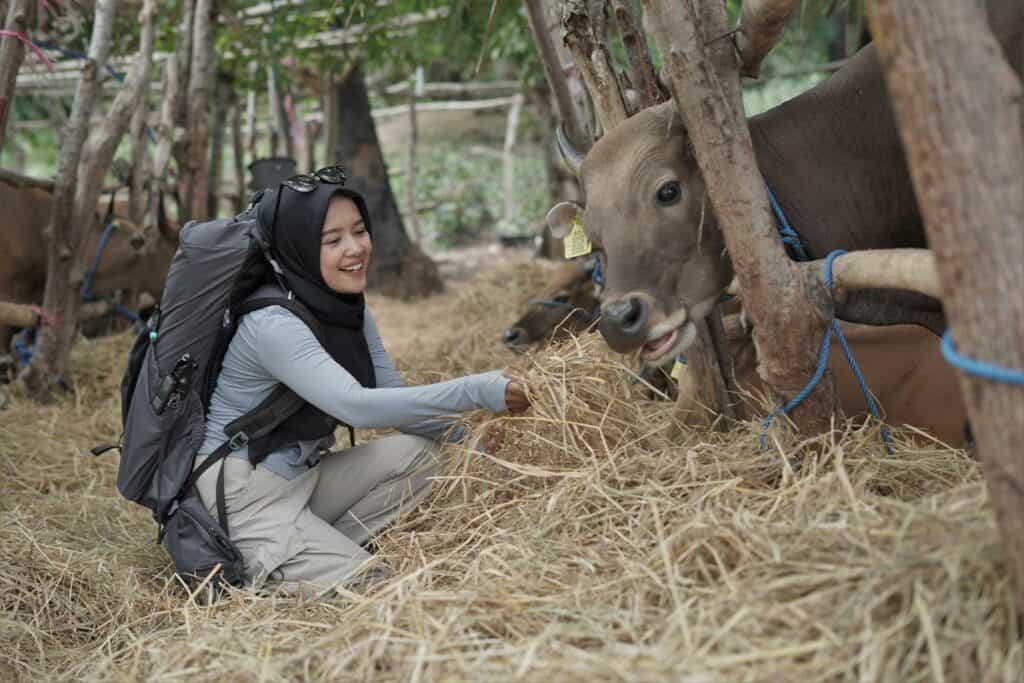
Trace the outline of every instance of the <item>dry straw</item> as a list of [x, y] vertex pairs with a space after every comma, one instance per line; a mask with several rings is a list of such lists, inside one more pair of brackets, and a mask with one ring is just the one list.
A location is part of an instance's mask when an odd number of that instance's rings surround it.
[[[802, 441], [779, 437], [771, 454], [760, 451], [754, 424], [724, 435], [682, 430], [671, 423], [669, 405], [640, 399], [626, 360], [608, 353], [593, 334], [532, 355], [516, 357], [501, 350], [498, 335], [545, 274], [536, 264], [513, 263], [423, 304], [371, 301], [387, 341], [402, 368], [417, 382], [509, 365], [526, 378], [537, 403], [528, 415], [501, 419], [474, 413], [470, 439], [445, 451], [446, 465], [431, 497], [380, 538], [378, 553], [396, 575], [366, 594], [347, 594], [327, 600], [237, 592], [209, 607], [191, 597], [173, 577], [145, 510], [120, 499], [114, 489], [116, 455], [94, 460], [87, 449], [120, 433], [116, 388], [128, 337], [80, 343], [75, 351], [74, 394], [56, 406], [38, 407], [18, 398], [1, 416], [0, 471], [5, 486], [0, 507], [0, 680], [149, 680], [620, 681], [983, 681], [1019, 683], [1024, 655], [1001, 550], [978, 465], [965, 454], [897, 432], [896, 454], [886, 458], [874, 428], [839, 424], [835, 435]], [[502, 427], [505, 444], [491, 456], [476, 450], [485, 431]]]

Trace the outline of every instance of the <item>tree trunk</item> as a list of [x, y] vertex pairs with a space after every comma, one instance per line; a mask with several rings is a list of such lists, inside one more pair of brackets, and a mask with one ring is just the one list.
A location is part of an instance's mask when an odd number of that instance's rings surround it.
[[613, 10], [629, 66], [630, 79], [638, 94], [636, 105], [630, 105], [630, 114], [664, 100], [662, 93], [658, 85], [651, 58], [648, 51], [646, 36], [641, 24], [636, 20], [630, 7], [632, 0], [612, 0]]
[[[15, 90], [17, 75], [24, 60], [26, 48], [22, 41], [12, 36], [3, 36], [0, 40], [0, 149], [2, 149], [8, 120]], [[6, 14], [5, 30], [25, 34], [35, 2], [27, 0], [12, 0]]]
[[[284, 104], [284, 94], [282, 90], [277, 68], [273, 65], [267, 65], [267, 79], [268, 107], [270, 112], [271, 138], [271, 156], [283, 155], [294, 159], [294, 147], [289, 123]], [[279, 148], [283, 141], [284, 149]]]
[[323, 77], [323, 116], [325, 153], [324, 166], [338, 165], [335, 155], [338, 146], [339, 136], [339, 90], [337, 80], [334, 74], [328, 74]]
[[600, 10], [592, 17], [584, 0], [566, 0], [563, 4], [562, 24], [565, 29], [565, 41], [580, 72], [596, 107], [601, 125], [604, 130], [609, 130], [629, 116], [604, 34], [603, 14]]
[[[553, 96], [546, 87], [541, 86], [533, 90], [532, 98], [541, 126], [541, 130], [545, 131], [545, 140], [543, 145], [545, 166], [545, 175], [547, 182], [549, 198], [548, 205], [553, 206], [562, 201], [579, 201], [580, 195], [575, 177], [570, 173], [561, 159], [554, 140], [554, 131], [559, 123]], [[542, 240], [538, 255], [543, 258], [561, 261], [564, 257], [564, 241], [554, 237], [545, 222], [542, 231]]]
[[[257, 99], [255, 89], [250, 86], [247, 92], [246, 101], [246, 108], [245, 127], [246, 131], [245, 146], [248, 157], [251, 161], [257, 159], [256, 148], [257, 137], [256, 128], [256, 113]], [[255, 75], [257, 70], [257, 66], [254, 61], [250, 66], [250, 82], [254, 81]]]
[[214, 41], [217, 13], [213, 0], [196, 0], [188, 86], [187, 162], [188, 170], [183, 205], [186, 215], [180, 218], [182, 224], [188, 220], [207, 217], [208, 199], [208, 177], [210, 172], [208, 147], [210, 143], [210, 116], [209, 107], [215, 72], [215, 60]]
[[[148, 199], [146, 228], [154, 236], [160, 221], [159, 209], [160, 198], [173, 187], [169, 181], [169, 164], [173, 146], [176, 127], [173, 118], [185, 86], [182, 76], [180, 53], [168, 57], [165, 65], [164, 80], [164, 98], [161, 105], [160, 118], [156, 133], [157, 143], [154, 153], [150, 189]], [[182, 217], [179, 204], [179, 222]]]
[[549, 14], [542, 0], [525, 0], [531, 29], [557, 111], [557, 117], [563, 124], [570, 140], [580, 149], [588, 149], [592, 143], [594, 136], [588, 125], [584, 106], [572, 96], [572, 87], [565, 69], [573, 64], [562, 43], [560, 22]]
[[43, 301], [44, 323], [41, 327], [33, 360], [22, 372], [20, 378], [25, 384], [30, 395], [40, 399], [46, 399], [62, 377], [76, 327], [74, 320], [78, 301], [70, 284], [70, 267], [75, 253], [75, 190], [78, 184], [79, 165], [89, 130], [89, 122], [100, 88], [97, 72], [105, 66], [110, 48], [116, 0], [98, 0], [87, 58], [76, 92], [67, 126], [62, 134], [63, 144], [55, 181], [53, 214], [48, 228], [49, 238], [47, 277]]
[[503, 148], [503, 184], [504, 206], [503, 218], [506, 226], [514, 224], [517, 213], [517, 203], [515, 189], [514, 149], [518, 133], [519, 121], [524, 98], [522, 94], [517, 94], [508, 112], [506, 126], [506, 133]]
[[332, 161], [345, 167], [351, 176], [348, 186], [362, 193], [366, 200], [372, 223], [374, 251], [368, 275], [369, 286], [380, 293], [405, 299], [414, 298], [441, 291], [443, 287], [436, 265], [409, 240], [392, 192], [370, 109], [369, 100], [361, 66], [357, 63], [346, 74], [336, 88], [337, 101], [342, 104], [336, 114], [338, 135]]
[[233, 89], [231, 105], [231, 124], [235, 194], [234, 211], [241, 212], [246, 204], [247, 192], [245, 181], [245, 148], [243, 142], [241, 122], [241, 100], [237, 91]]
[[416, 150], [418, 142], [418, 128], [416, 110], [416, 100], [419, 93], [416, 86], [419, 79], [414, 76], [410, 83], [409, 100], [409, 120], [410, 132], [408, 154], [408, 162], [406, 172], [406, 211], [415, 241], [420, 245], [423, 244], [416, 204]]
[[149, 175], [148, 134], [147, 123], [150, 111], [148, 95], [144, 94], [132, 116], [129, 131], [129, 137], [131, 145], [131, 166], [129, 202], [129, 217], [135, 224], [140, 226], [144, 224], [147, 202], [145, 189]]
[[[715, 40], [729, 31], [724, 5], [714, 1], [677, 3], [666, 0], [644, 0], [675, 99], [686, 126], [740, 284], [745, 309], [754, 325], [754, 335], [760, 350], [759, 372], [768, 385], [787, 398], [796, 394], [813, 374], [824, 328], [815, 306], [807, 306], [812, 290], [798, 266], [787, 257], [774, 223], [763, 180], [754, 155], [742, 103], [737, 60], [730, 40]], [[798, 427], [814, 432], [828, 430], [834, 409], [834, 387], [829, 373], [791, 415]], [[830, 310], [829, 302], [821, 302], [822, 310]]]
[[[933, 0], [927, 4], [879, 0], [868, 2], [870, 24], [877, 45], [930, 244], [934, 251], [944, 292], [943, 301], [957, 349], [966, 356], [1024, 371], [1024, 194], [1024, 147], [1022, 87], [989, 29], [984, 8], [961, 0]], [[1024, 387], [964, 374], [961, 383], [1017, 595], [1017, 612], [1024, 617], [1024, 460], [1020, 454], [1024, 436]]]
[[219, 215], [219, 205], [221, 180], [228, 113], [232, 98], [229, 94], [234, 91], [233, 79], [228, 74], [219, 74], [216, 79], [218, 94], [213, 100], [212, 106], [213, 110], [212, 115], [213, 122], [210, 140], [210, 153], [209, 170], [207, 184], [207, 202], [204, 215], [208, 217], [215, 217]]

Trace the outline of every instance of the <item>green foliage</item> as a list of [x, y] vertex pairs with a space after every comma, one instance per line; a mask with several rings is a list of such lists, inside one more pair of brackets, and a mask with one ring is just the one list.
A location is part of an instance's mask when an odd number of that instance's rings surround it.
[[[537, 221], [545, 215], [549, 204], [542, 151], [533, 145], [517, 145], [514, 161], [514, 191], [516, 199], [515, 219], [507, 224], [501, 217], [504, 211], [502, 164], [498, 151], [491, 147], [487, 152], [450, 140], [419, 149], [417, 157], [416, 204], [423, 209], [419, 214], [419, 222], [426, 241], [440, 247], [460, 246], [491, 239], [499, 235], [512, 236], [536, 234]], [[402, 171], [390, 179], [394, 195], [403, 203], [406, 197], [408, 177], [405, 172], [407, 157], [390, 166]]]

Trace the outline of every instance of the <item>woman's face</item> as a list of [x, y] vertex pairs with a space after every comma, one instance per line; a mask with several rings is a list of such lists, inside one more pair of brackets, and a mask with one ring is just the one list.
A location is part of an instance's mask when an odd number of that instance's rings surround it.
[[347, 197], [337, 196], [331, 200], [325, 219], [321, 236], [320, 267], [323, 280], [333, 291], [344, 294], [357, 294], [364, 291], [366, 284], [366, 275], [372, 250], [370, 235], [365, 226], [356, 204]]

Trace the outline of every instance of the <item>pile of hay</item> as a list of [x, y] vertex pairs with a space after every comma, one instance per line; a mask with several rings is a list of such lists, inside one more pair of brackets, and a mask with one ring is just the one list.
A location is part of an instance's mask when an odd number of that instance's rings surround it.
[[[770, 454], [759, 450], [756, 425], [729, 433], [678, 432], [667, 404], [640, 400], [626, 361], [605, 351], [596, 335], [521, 358], [502, 351], [497, 336], [544, 273], [518, 262], [441, 297], [414, 304], [372, 300], [387, 343], [407, 374], [419, 381], [510, 365], [529, 380], [536, 408], [521, 418], [472, 414], [472, 438], [446, 450], [447, 466], [431, 497], [380, 538], [379, 554], [396, 576], [367, 594], [320, 600], [238, 592], [208, 607], [190, 597], [173, 577], [146, 511], [119, 498], [114, 489], [116, 455], [94, 460], [87, 449], [120, 433], [116, 388], [127, 337], [81, 343], [75, 353], [75, 395], [57, 406], [39, 407], [18, 399], [1, 417], [0, 584], [0, 679], [176, 680], [615, 681], [1021, 681], [1024, 653], [999, 541], [978, 466], [962, 451], [912, 445], [897, 431], [897, 453], [887, 458], [874, 428], [845, 428], [836, 437], [777, 441]], [[492, 456], [475, 450], [484, 431], [495, 424], [505, 428], [504, 446]]]

